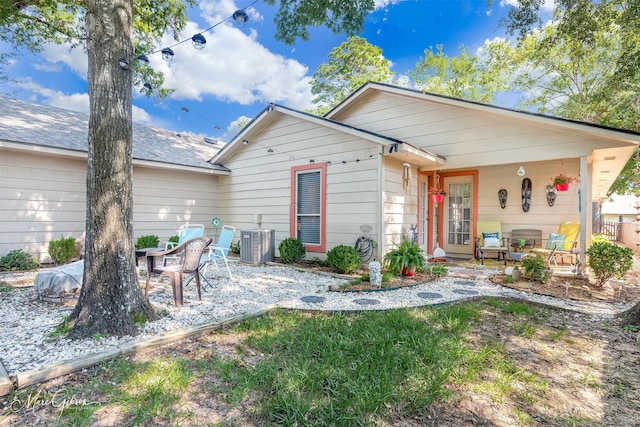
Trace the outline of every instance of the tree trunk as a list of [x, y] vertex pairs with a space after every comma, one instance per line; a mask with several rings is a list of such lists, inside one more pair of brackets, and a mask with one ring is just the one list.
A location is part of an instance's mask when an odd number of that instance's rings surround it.
[[630, 309], [620, 315], [622, 322], [623, 326], [626, 325], [636, 325], [636, 326], [640, 325], [640, 302], [639, 302]]
[[131, 65], [133, 57], [133, 41], [132, 0], [89, 0], [87, 4], [86, 24], [88, 59], [88, 88], [90, 103], [88, 142], [86, 233], [83, 285], [78, 302], [70, 317], [73, 323], [69, 338], [80, 338], [92, 336], [97, 333], [122, 336], [136, 333], [136, 326], [132, 321], [132, 314], [143, 315], [150, 319], [156, 318], [151, 306], [144, 296], [137, 279], [133, 241], [132, 160], [132, 71], [119, 66], [119, 61], [124, 57]]

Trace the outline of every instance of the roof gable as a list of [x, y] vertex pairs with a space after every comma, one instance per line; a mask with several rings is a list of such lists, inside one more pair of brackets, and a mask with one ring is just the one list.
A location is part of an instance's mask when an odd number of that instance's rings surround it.
[[280, 115], [285, 115], [312, 124], [324, 127], [358, 137], [380, 145], [384, 147], [383, 155], [405, 159], [409, 157], [417, 164], [429, 164], [435, 166], [443, 164], [445, 160], [444, 157], [428, 152], [399, 139], [382, 135], [335, 121], [275, 104], [270, 104], [212, 159], [212, 163], [222, 165], [239, 152], [245, 144], [250, 143], [251, 139], [268, 127]]

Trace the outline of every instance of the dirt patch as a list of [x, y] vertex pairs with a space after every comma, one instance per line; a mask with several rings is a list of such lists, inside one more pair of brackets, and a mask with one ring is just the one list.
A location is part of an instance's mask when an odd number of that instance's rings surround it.
[[564, 275], [560, 275], [554, 274], [550, 280], [545, 283], [523, 279], [512, 283], [505, 282], [507, 276], [503, 275], [497, 275], [491, 278], [492, 281], [506, 287], [516, 289], [520, 291], [575, 300], [584, 301], [634, 302], [640, 300], [640, 286], [637, 273], [633, 272], [628, 274], [620, 281], [612, 285], [607, 284], [601, 287], [596, 285], [593, 279]]

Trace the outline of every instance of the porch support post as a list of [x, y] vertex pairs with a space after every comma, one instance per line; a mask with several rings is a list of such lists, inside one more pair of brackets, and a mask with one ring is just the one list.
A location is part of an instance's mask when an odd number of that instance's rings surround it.
[[587, 156], [582, 156], [580, 159], [580, 182], [579, 186], [580, 196], [579, 200], [580, 206], [580, 224], [581, 224], [579, 237], [580, 241], [580, 254], [578, 255], [583, 269], [586, 269], [586, 253], [587, 245], [590, 241], [592, 226], [592, 206], [591, 202], [592, 198], [592, 167]]

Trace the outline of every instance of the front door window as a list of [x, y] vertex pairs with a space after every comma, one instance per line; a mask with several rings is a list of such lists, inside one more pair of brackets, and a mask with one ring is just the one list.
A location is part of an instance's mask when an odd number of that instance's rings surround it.
[[470, 254], [472, 250], [472, 184], [471, 177], [452, 177], [445, 179], [445, 184], [448, 191], [448, 195], [445, 199], [444, 216], [446, 220], [444, 234], [444, 248], [447, 253], [453, 253]]

